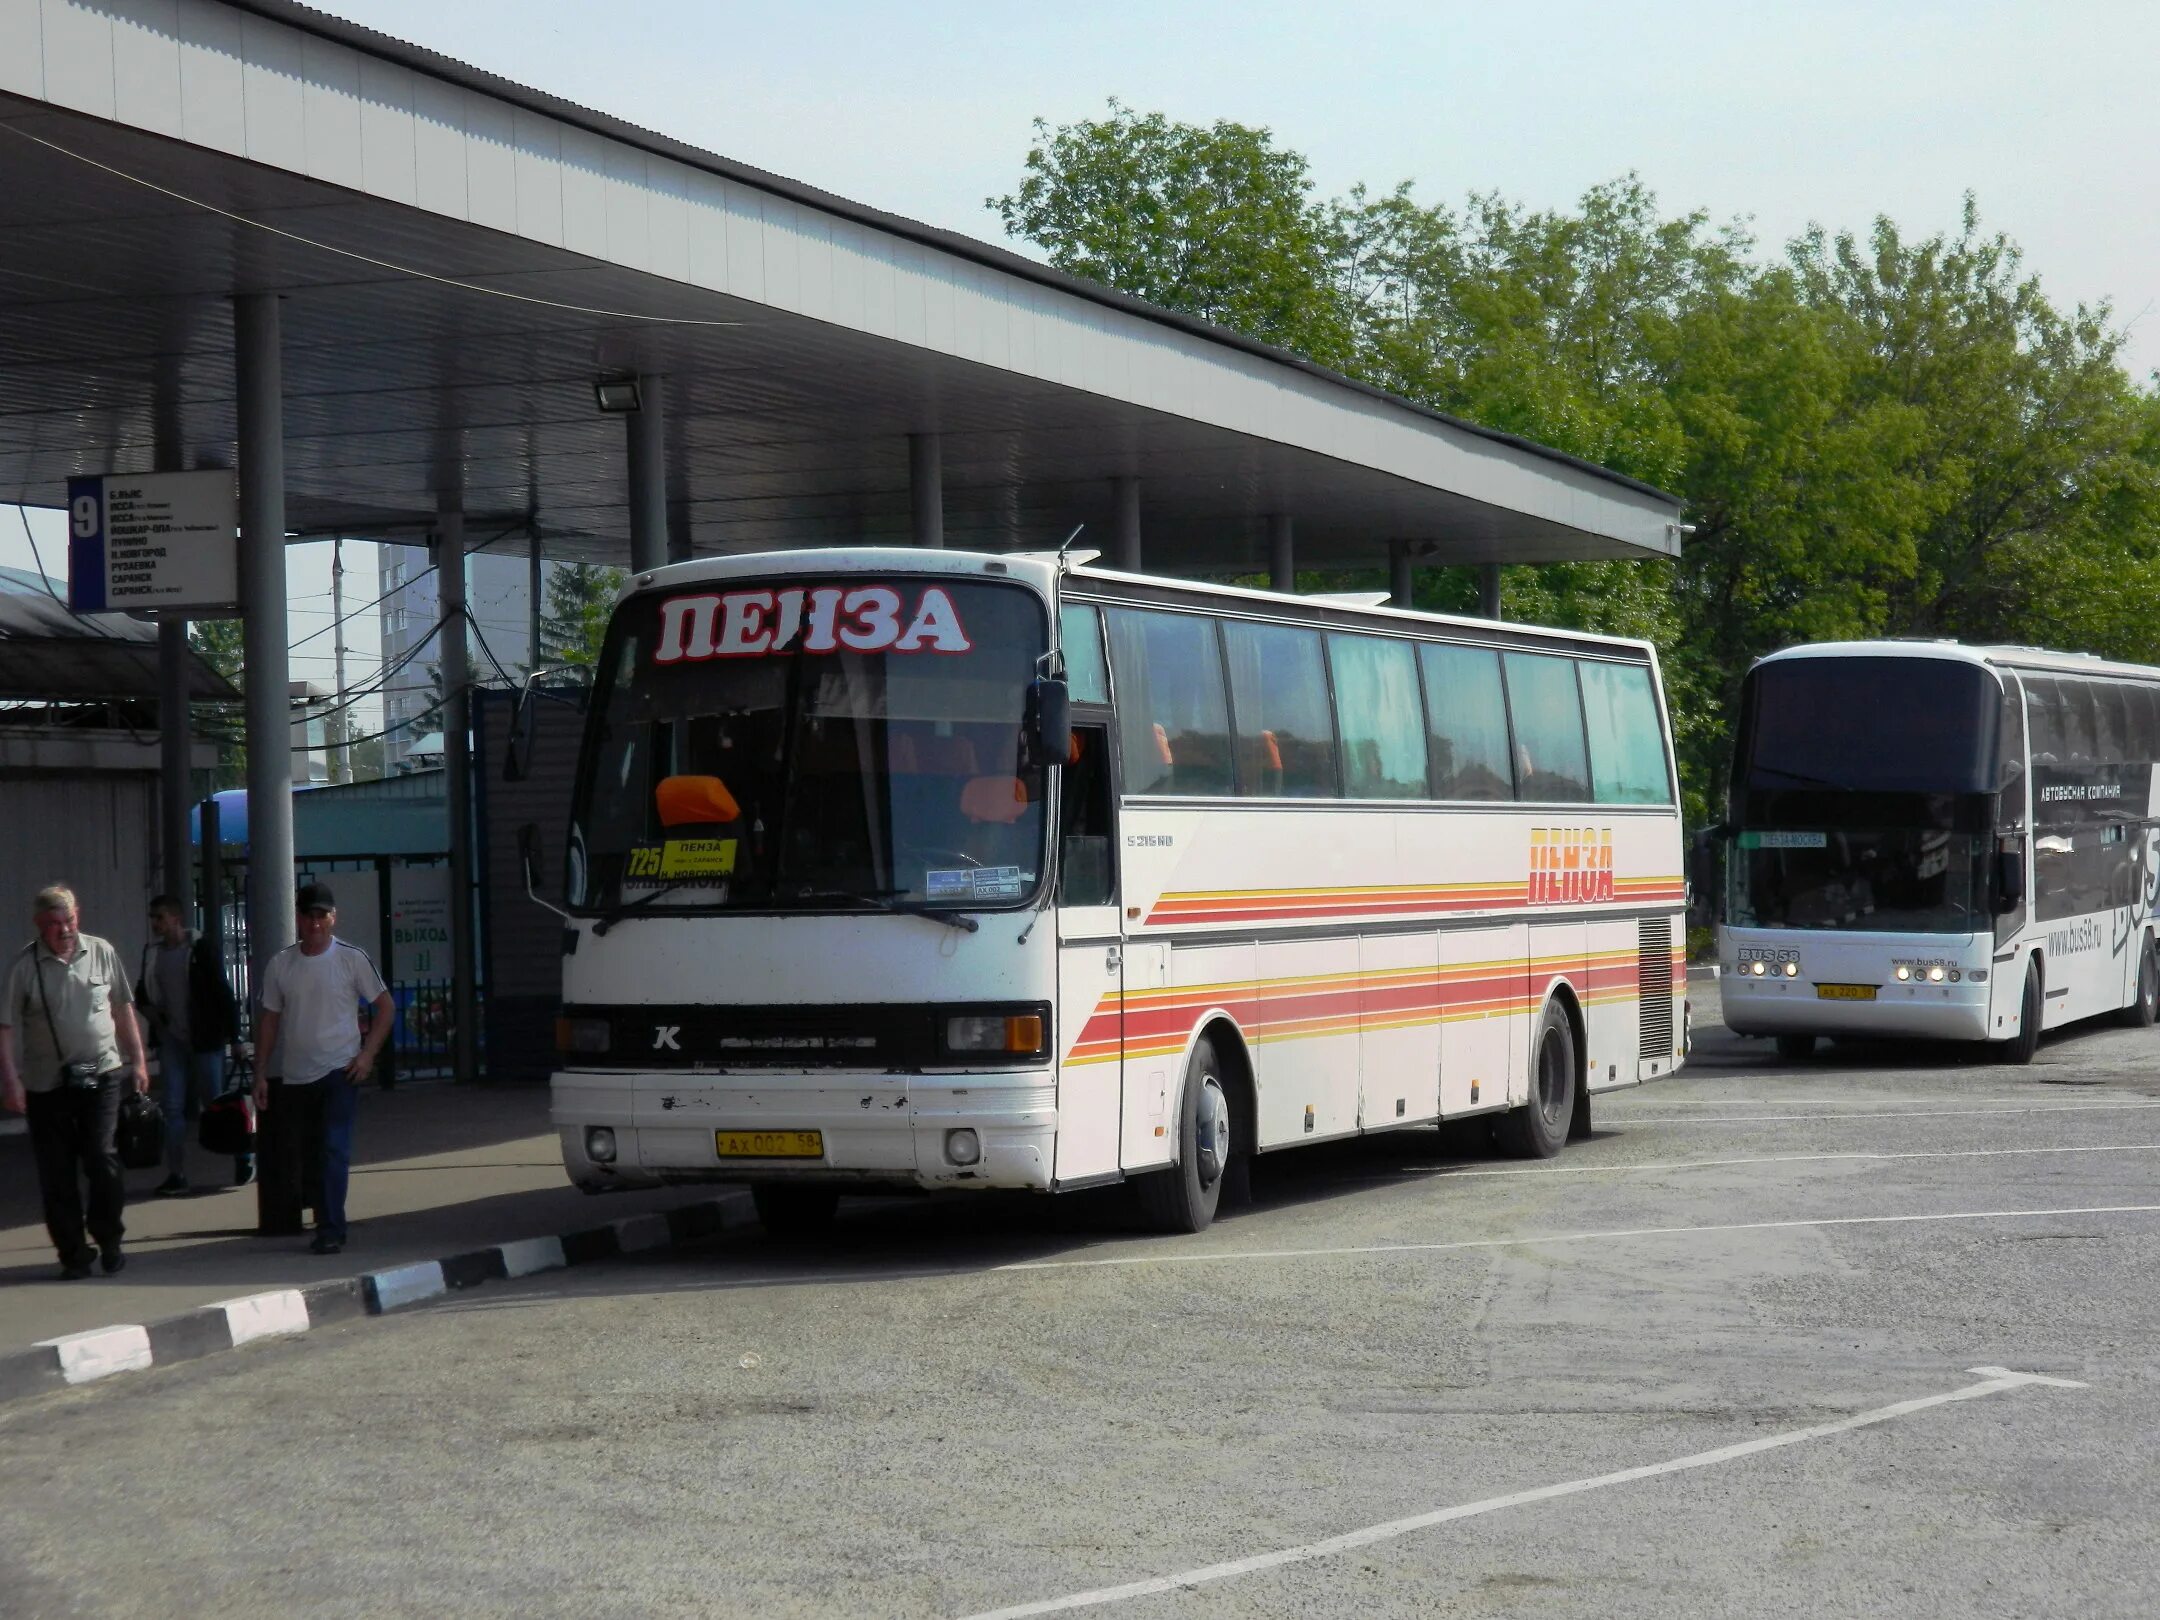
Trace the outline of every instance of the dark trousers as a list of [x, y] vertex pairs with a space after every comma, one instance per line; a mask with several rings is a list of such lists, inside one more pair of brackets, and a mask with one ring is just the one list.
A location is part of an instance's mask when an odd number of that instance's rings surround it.
[[341, 1243], [346, 1235], [345, 1206], [357, 1088], [338, 1070], [311, 1083], [291, 1084], [277, 1077], [269, 1080], [269, 1101], [259, 1123], [257, 1146], [261, 1175], [259, 1198], [260, 1228], [265, 1233], [295, 1233], [301, 1229], [301, 1207], [313, 1207], [317, 1231]]
[[95, 1088], [64, 1085], [57, 1090], [27, 1093], [27, 1117], [47, 1230], [63, 1264], [89, 1258], [82, 1183], [88, 1184], [88, 1236], [109, 1253], [118, 1251], [123, 1235], [124, 1181], [115, 1143], [121, 1089], [127, 1077], [118, 1071], [102, 1077]]

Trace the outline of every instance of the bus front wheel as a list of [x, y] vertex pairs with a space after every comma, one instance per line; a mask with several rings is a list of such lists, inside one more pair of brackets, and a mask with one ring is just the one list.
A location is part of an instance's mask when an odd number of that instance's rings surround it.
[[1549, 1158], [1559, 1154], [1567, 1139], [1575, 1111], [1578, 1076], [1573, 1032], [1563, 1009], [1555, 1003], [1548, 1003], [1538, 1030], [1528, 1103], [1501, 1116], [1494, 1128], [1494, 1138], [1504, 1152], [1523, 1158]]
[[1188, 1063], [1180, 1099], [1180, 1162], [1136, 1179], [1135, 1186], [1142, 1214], [1150, 1227], [1162, 1232], [1197, 1233], [1210, 1225], [1219, 1207], [1226, 1179], [1232, 1179], [1234, 1145], [1236, 1140], [1227, 1088], [1211, 1041], [1203, 1037], [1195, 1046]]
[[2021, 1002], [2021, 1022], [2018, 1034], [2001, 1047], [2001, 1061], [2014, 1066], [2026, 1065], [2032, 1061], [2040, 1041], [2044, 999], [2039, 958], [2029, 958]]
[[2141, 942], [2135, 999], [2117, 1013], [2117, 1021], [2125, 1027], [2136, 1028], [2151, 1027], [2160, 1015], [2160, 961], [2156, 961], [2154, 945], [2148, 940]]

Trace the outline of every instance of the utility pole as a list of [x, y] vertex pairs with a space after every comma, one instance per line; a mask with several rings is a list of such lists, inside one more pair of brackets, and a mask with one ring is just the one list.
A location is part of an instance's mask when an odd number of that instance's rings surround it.
[[342, 560], [342, 536], [333, 539], [332, 587], [335, 702], [331, 717], [336, 730], [330, 760], [332, 783], [345, 783], [351, 779], [349, 744], [346, 740], [351, 734], [350, 716], [345, 706], [346, 688], [345, 640], [343, 629], [342, 584], [345, 569]]

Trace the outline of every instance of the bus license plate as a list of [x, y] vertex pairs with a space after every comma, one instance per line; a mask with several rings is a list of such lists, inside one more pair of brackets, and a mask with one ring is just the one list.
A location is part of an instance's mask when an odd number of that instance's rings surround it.
[[816, 1130], [759, 1131], [722, 1131], [716, 1131], [716, 1148], [718, 1156], [724, 1158], [818, 1158], [823, 1156], [822, 1132]]
[[1816, 986], [1818, 997], [1824, 999], [1863, 1001], [1874, 1000], [1877, 996], [1877, 987], [1873, 985], [1824, 983]]

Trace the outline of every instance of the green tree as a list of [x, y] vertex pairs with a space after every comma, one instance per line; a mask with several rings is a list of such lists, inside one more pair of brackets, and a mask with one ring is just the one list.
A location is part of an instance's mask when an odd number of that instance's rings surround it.
[[1108, 118], [1051, 129], [1040, 119], [1018, 191], [986, 200], [1009, 235], [1035, 242], [1060, 269], [1335, 366], [1350, 360], [1350, 323], [1335, 290], [1340, 234], [1331, 209], [1314, 201], [1305, 158], [1277, 148], [1269, 131], [1222, 120], [1206, 127], [1172, 122], [1160, 113], [1138, 114], [1112, 99]]
[[589, 668], [596, 665], [611, 609], [625, 578], [624, 570], [607, 566], [575, 563], [557, 565], [549, 572], [540, 626], [538, 655], [531, 668], [568, 665]]
[[[1275, 342], [1416, 402], [1569, 452], [1680, 494], [1694, 529], [1679, 560], [1511, 566], [1503, 575], [1508, 617], [1643, 636], [1662, 651], [1690, 813], [1716, 808], [1737, 685], [1752, 659], [1792, 642], [1903, 633], [2024, 641], [2160, 662], [2160, 401], [2125, 377], [2107, 307], [2058, 310], [2003, 235], [1984, 232], [1970, 196], [1956, 232], [1912, 240], [1881, 218], [1864, 238], [1812, 229], [1764, 263], [1745, 229], [1692, 213], [1669, 217], [1633, 174], [1591, 189], [1572, 210], [1529, 210], [1487, 192], [1456, 208], [1421, 203], [1410, 185], [1316, 202], [1303, 160], [1261, 129], [1177, 124], [1112, 104], [1109, 119], [1038, 131], [1018, 193], [991, 201], [1009, 233], [1036, 241], [1059, 266]], [[1419, 606], [1475, 612], [1474, 572], [1441, 568], [1418, 575]], [[1376, 572], [1301, 575], [1301, 589], [1374, 589]]]

